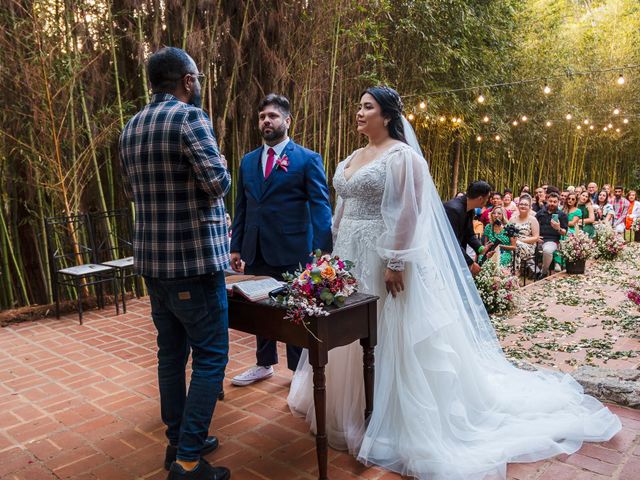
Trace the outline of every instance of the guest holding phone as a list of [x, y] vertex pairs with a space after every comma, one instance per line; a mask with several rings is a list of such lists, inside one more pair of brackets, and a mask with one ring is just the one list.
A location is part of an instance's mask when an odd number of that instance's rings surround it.
[[542, 269], [540, 277], [543, 278], [549, 275], [549, 269], [561, 237], [567, 234], [568, 228], [568, 218], [566, 213], [558, 210], [559, 196], [556, 192], [552, 192], [547, 195], [547, 203], [536, 215], [540, 228], [540, 235], [543, 243], [542, 246], [543, 256]]

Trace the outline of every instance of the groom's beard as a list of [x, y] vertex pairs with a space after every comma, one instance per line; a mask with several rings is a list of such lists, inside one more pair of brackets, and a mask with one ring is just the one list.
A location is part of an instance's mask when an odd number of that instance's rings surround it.
[[283, 123], [279, 128], [271, 127], [271, 133], [265, 133], [263, 129], [261, 132], [261, 134], [264, 140], [268, 142], [281, 138], [285, 136], [287, 132], [287, 128]]

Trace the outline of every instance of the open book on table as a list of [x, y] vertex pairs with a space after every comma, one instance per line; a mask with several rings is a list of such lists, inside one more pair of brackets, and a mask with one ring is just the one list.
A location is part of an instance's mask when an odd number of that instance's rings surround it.
[[272, 290], [282, 287], [284, 283], [277, 280], [271, 277], [246, 275], [232, 275], [225, 278], [227, 293], [231, 296], [239, 294], [253, 302], [261, 300], [267, 299]]

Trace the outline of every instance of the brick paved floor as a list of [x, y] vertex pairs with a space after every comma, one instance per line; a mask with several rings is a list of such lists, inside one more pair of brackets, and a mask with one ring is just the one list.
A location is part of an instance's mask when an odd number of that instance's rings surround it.
[[[156, 384], [154, 331], [150, 321], [147, 299], [130, 301], [127, 315], [115, 316], [112, 308], [86, 313], [85, 326], [78, 326], [76, 315], [50, 320], [14, 325], [0, 330], [0, 459], [0, 478], [33, 480], [65, 478], [123, 480], [138, 478], [164, 479], [166, 475], [162, 467], [165, 441], [159, 415], [158, 393]], [[250, 387], [234, 388], [225, 381], [226, 399], [217, 406], [211, 430], [221, 438], [221, 448], [208, 457], [210, 461], [232, 468], [234, 480], [272, 479], [276, 480], [313, 479], [316, 472], [314, 441], [305, 423], [288, 412], [286, 398], [290, 373], [280, 366], [274, 379]], [[509, 479], [576, 480], [612, 478], [622, 480], [640, 480], [640, 411], [611, 407], [621, 418], [625, 429], [607, 444], [587, 444], [578, 454], [550, 461], [510, 466]], [[344, 453], [330, 451], [330, 476], [331, 480], [352, 479], [392, 479], [401, 477], [375, 468], [366, 468]], [[254, 338], [232, 331], [231, 358], [227, 372], [230, 377], [254, 363]]]

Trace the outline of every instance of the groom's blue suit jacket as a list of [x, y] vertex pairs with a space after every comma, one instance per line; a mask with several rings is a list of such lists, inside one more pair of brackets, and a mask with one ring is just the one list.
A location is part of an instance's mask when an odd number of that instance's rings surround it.
[[332, 212], [329, 199], [329, 193], [321, 156], [317, 153], [299, 146], [290, 140], [281, 154], [288, 156], [289, 164], [287, 172], [280, 168], [274, 169], [265, 181], [261, 161], [263, 146], [245, 155], [241, 162], [238, 178], [236, 202], [230, 251], [239, 253], [248, 266], [254, 263], [258, 244], [263, 258], [270, 266], [289, 266], [306, 263], [309, 259], [309, 253], [316, 249], [332, 252], [331, 216]]

